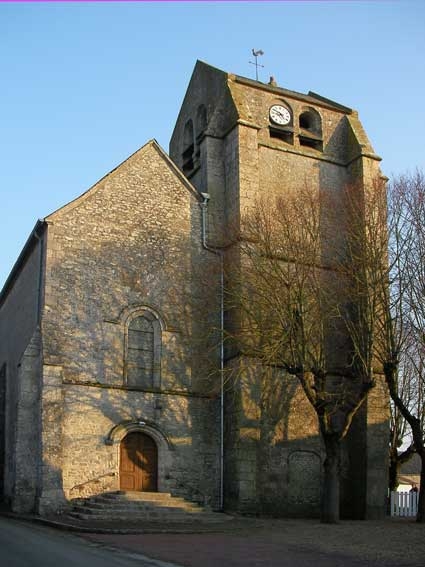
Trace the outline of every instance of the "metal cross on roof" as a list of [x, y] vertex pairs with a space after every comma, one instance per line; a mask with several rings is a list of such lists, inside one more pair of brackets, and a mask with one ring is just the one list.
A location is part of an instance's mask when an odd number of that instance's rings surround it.
[[255, 58], [255, 62], [249, 61], [249, 63], [255, 65], [256, 69], [256, 81], [258, 81], [258, 67], [263, 67], [264, 69], [264, 65], [259, 64], [258, 61], [258, 56], [260, 56], [264, 55], [264, 52], [261, 50], [256, 50], [252, 49], [252, 53]]

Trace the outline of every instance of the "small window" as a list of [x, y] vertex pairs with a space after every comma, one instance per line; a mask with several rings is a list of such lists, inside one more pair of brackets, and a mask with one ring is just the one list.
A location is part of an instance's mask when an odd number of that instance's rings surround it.
[[196, 130], [197, 140], [203, 134], [207, 126], [207, 111], [205, 105], [201, 104], [198, 108], [197, 111], [196, 126]]
[[318, 112], [312, 108], [307, 108], [299, 115], [299, 139], [300, 145], [310, 147], [322, 151], [323, 146], [321, 118]]
[[197, 109], [196, 120], [196, 144], [194, 160], [193, 166], [195, 168], [200, 165], [201, 149], [200, 145], [205, 134], [207, 126], [207, 111], [205, 105], [201, 104]]
[[316, 110], [312, 108], [308, 108], [301, 113], [299, 117], [299, 125], [300, 129], [316, 135], [320, 136], [322, 135], [321, 118], [319, 114]]
[[159, 387], [160, 347], [160, 335], [161, 331], [159, 321], [154, 317], [152, 313], [146, 311], [143, 315], [136, 316], [129, 321], [127, 329], [126, 352], [126, 382], [128, 386], [138, 387], [144, 389], [150, 389]]
[[183, 172], [188, 173], [193, 170], [194, 166], [194, 131], [193, 124], [192, 120], [188, 120], [185, 125], [183, 139], [182, 165]]
[[270, 138], [278, 139], [282, 140], [287, 143], [292, 145], [293, 143], [294, 135], [292, 129], [293, 128], [283, 127], [283, 128], [276, 126], [272, 126], [272, 124], [269, 128]]
[[309, 112], [305, 112], [300, 115], [299, 122], [300, 128], [309, 129], [311, 129], [313, 124], [311, 115]]

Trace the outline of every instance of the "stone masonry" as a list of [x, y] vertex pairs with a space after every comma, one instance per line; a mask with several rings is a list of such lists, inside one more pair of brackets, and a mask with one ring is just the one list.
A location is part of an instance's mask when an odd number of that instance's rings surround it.
[[[379, 162], [354, 111], [312, 93], [305, 95], [228, 74], [198, 61], [191, 80], [170, 142], [170, 157], [152, 140], [82, 195], [37, 223], [0, 296], [0, 462], [3, 497], [17, 511], [36, 511], [43, 515], [62, 510], [70, 499], [119, 489], [122, 481], [124, 440], [131, 434], [150, 437], [156, 448], [155, 489], [217, 508], [223, 503], [226, 509], [277, 515], [317, 515], [320, 501], [320, 481], [324, 454], [314, 413], [295, 380], [251, 365], [229, 346], [224, 349], [224, 370], [246, 368], [237, 381], [224, 384], [224, 423], [220, 411], [220, 330], [221, 258], [227, 275], [241, 268], [241, 259], [231, 237], [238, 232], [242, 216], [260, 196], [279, 196], [307, 184], [314, 191], [336, 194], [348, 183], [360, 183], [365, 192], [379, 173]], [[366, 517], [383, 515], [386, 490], [387, 409], [385, 388], [376, 389], [355, 421], [345, 449], [343, 479], [343, 507], [347, 516]], [[275, 104], [287, 109], [291, 120], [281, 127], [271, 122], [269, 110]], [[226, 313], [225, 325], [232, 328], [234, 314]], [[221, 480], [221, 449], [224, 455], [224, 476]], [[136, 469], [145, 467], [133, 458]], [[221, 426], [225, 434], [221, 448]]]
[[[171, 139], [170, 155], [200, 192], [209, 194], [208, 214], [210, 245], [222, 247], [229, 289], [235, 266], [242, 270], [237, 243], [232, 235], [237, 234], [244, 214], [260, 199], [273, 199], [304, 188], [320, 196], [330, 195], [336, 203], [345, 186], [353, 185], [366, 193], [373, 185], [373, 180], [381, 176], [378, 157], [371, 146], [355, 111], [313, 93], [305, 95], [223, 72], [198, 61], [189, 86]], [[278, 515], [310, 515], [318, 513], [320, 500], [320, 482], [323, 453], [316, 422], [309, 405], [297, 385], [282, 376], [269, 376], [267, 369], [254, 369], [228, 347], [225, 364], [227, 368], [249, 368], [235, 371], [235, 375], [245, 375], [226, 394], [225, 492], [227, 505], [231, 508], [251, 512], [262, 512]], [[344, 460], [342, 506], [342, 515], [360, 518], [383, 515], [386, 493], [386, 474], [387, 396], [383, 389], [376, 389], [370, 396], [367, 406], [356, 418], [348, 438]], [[288, 121], [280, 125], [272, 121], [270, 110], [277, 105], [287, 113]], [[237, 325], [229, 313], [226, 320], [228, 326]], [[192, 147], [187, 134], [193, 130]], [[195, 159], [187, 159], [191, 150]], [[338, 226], [333, 239], [338, 238]]]

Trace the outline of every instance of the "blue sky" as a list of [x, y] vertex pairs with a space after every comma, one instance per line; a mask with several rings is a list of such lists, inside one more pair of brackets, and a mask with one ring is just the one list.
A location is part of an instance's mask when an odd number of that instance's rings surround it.
[[260, 80], [266, 82], [272, 74], [280, 86], [301, 92], [314, 91], [357, 110], [376, 152], [383, 157], [382, 170], [389, 176], [425, 166], [425, 4], [422, 0], [322, 2], [210, 2], [0, 3], [0, 185], [2, 212], [2, 240], [0, 250], [0, 288], [3, 284], [36, 221], [80, 194], [152, 137], [166, 149], [196, 58], [227, 71], [254, 78], [251, 49], [262, 49]]

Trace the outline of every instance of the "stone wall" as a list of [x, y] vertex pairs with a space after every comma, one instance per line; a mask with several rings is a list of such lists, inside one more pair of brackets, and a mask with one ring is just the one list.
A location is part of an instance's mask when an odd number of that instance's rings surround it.
[[15, 431], [15, 443], [14, 450], [10, 452], [8, 456], [10, 460], [14, 464], [11, 506], [14, 512], [32, 512], [36, 510], [40, 486], [40, 467], [41, 446], [40, 431], [40, 402], [41, 350], [42, 346], [40, 334], [37, 329], [22, 357], [18, 368], [17, 381], [17, 401]]
[[251, 513], [259, 513], [276, 516], [315, 516], [319, 515], [321, 466], [323, 451], [317, 427], [317, 419], [297, 380], [281, 371], [273, 370], [251, 360], [241, 358], [232, 362], [232, 379], [226, 389], [226, 453], [225, 468], [226, 506], [230, 509]]
[[[217, 507], [219, 490], [219, 453], [220, 333], [221, 257], [202, 247], [200, 195], [154, 141], [149, 143], [101, 180], [86, 193], [48, 217], [45, 274], [43, 250], [36, 235], [25, 250], [19, 274], [3, 295], [0, 311], [0, 367], [6, 380], [4, 441], [6, 462], [5, 495], [16, 498], [15, 509], [30, 510], [36, 504], [41, 515], [62, 509], [67, 499], [119, 488], [119, 444], [129, 431], [142, 431], [151, 436], [159, 448], [159, 488]], [[207, 220], [207, 245], [222, 247], [226, 289], [234, 290], [243, 269], [237, 240], [243, 215], [261, 198], [272, 204], [274, 198], [306, 188], [324, 200], [331, 195], [337, 202], [348, 182], [367, 194], [379, 172], [378, 161], [354, 111], [313, 95], [304, 95], [230, 75], [198, 61], [170, 143], [170, 155], [199, 192], [209, 193]], [[319, 507], [323, 454], [315, 415], [294, 379], [241, 357], [234, 342], [228, 341], [225, 350], [226, 380], [225, 505], [246, 512], [280, 515], [316, 515]], [[344, 452], [343, 504], [358, 517], [378, 516], [385, 492], [386, 395], [382, 388], [374, 392], [355, 419]], [[137, 384], [130, 375], [130, 322], [137, 317], [147, 317], [152, 334], [152, 351], [137, 350], [136, 358], [152, 365], [152, 380]], [[270, 129], [269, 109], [275, 103], [289, 107], [294, 118], [284, 133]], [[323, 236], [323, 263], [332, 268], [330, 239], [338, 240], [341, 227], [337, 220]], [[316, 138], [307, 139], [301, 115], [307, 112], [321, 123]], [[226, 330], [230, 335], [239, 323], [239, 313], [230, 307], [225, 314]], [[41, 336], [36, 335], [42, 299]]]
[[[63, 485], [65, 496], [69, 499], [119, 489], [119, 467], [120, 443], [127, 430], [144, 432], [154, 438], [159, 450], [158, 491], [168, 492], [216, 507], [216, 476], [217, 472], [215, 438], [217, 408], [214, 400], [189, 396], [178, 396], [162, 393], [152, 393], [76, 385], [65, 385], [62, 431], [62, 454], [67, 456], [63, 463]], [[126, 424], [119, 435], [110, 435], [116, 424]]]
[[376, 385], [369, 395], [367, 401], [367, 433], [366, 437], [367, 451], [367, 468], [366, 478], [367, 486], [365, 508], [365, 514], [368, 519], [378, 519], [383, 517], [383, 510], [386, 511], [388, 479], [388, 449], [389, 411], [389, 397], [388, 390], [383, 375], [376, 375]]
[[[43, 246], [42, 241], [33, 234], [27, 244], [21, 257], [20, 265], [14, 270], [7, 286], [3, 290], [0, 302], [0, 365], [3, 369], [2, 376], [5, 382], [2, 388], [4, 399], [4, 423], [0, 423], [0, 432], [4, 454], [3, 486], [5, 499], [11, 503], [19, 487], [29, 491], [29, 509], [34, 505], [35, 475], [33, 457], [39, 443], [37, 436], [37, 401], [40, 381], [38, 360], [40, 345], [35, 337], [39, 314], [39, 305], [42, 289], [42, 278]], [[25, 431], [30, 433], [30, 439], [24, 440], [24, 433], [17, 439], [18, 423], [24, 424]], [[31, 342], [34, 337], [35, 343]]]
[[[45, 309], [42, 324], [44, 340], [44, 363], [50, 377], [56, 367], [64, 387], [54, 390], [50, 378], [46, 383], [45, 404], [43, 408], [44, 462], [43, 509], [47, 510], [55, 499], [60, 504], [59, 486], [63, 484], [63, 494], [68, 498], [118, 487], [118, 441], [111, 446], [104, 443], [109, 431], [122, 422], [145, 421], [170, 442], [170, 451], [160, 451], [159, 488], [217, 505], [217, 431], [214, 379], [209, 369], [214, 358], [205, 324], [207, 306], [216, 318], [215, 296], [204, 290], [206, 272], [198, 279], [200, 268], [209, 265], [209, 254], [202, 250], [199, 201], [193, 191], [154, 142], [145, 146], [80, 198], [48, 217], [48, 243], [46, 271]], [[126, 333], [132, 314], [147, 311], [158, 321], [155, 351], [158, 355], [158, 380], [149, 387], [136, 387], [126, 382]], [[209, 357], [199, 356], [199, 352], [209, 353]]]
[[[222, 72], [198, 62], [191, 80], [170, 142], [170, 155], [184, 170], [184, 126], [190, 120], [194, 122], [199, 105], [207, 107], [207, 125], [202, 138], [200, 160], [193, 169], [185, 172], [199, 191], [210, 193], [209, 218], [213, 242], [223, 246], [227, 289], [232, 290], [238, 281], [231, 275], [242, 267], [237, 244], [233, 242], [244, 216], [260, 199], [271, 205], [276, 197], [284, 198], [288, 193], [306, 190], [315, 195], [322, 206], [321, 215], [330, 212], [325, 205], [333, 200], [332, 216], [326, 217], [326, 231], [322, 239], [322, 263], [331, 268], [335, 253], [342, 245], [341, 230], [343, 217], [336, 212], [342, 203], [344, 187], [351, 185], [359, 191], [367, 191], [375, 177], [380, 176], [379, 157], [375, 155], [355, 111], [314, 95], [304, 95]], [[238, 353], [228, 338], [226, 346], [227, 370], [238, 378], [229, 382], [226, 394], [225, 501], [233, 509], [286, 515], [313, 514], [318, 512], [320, 479], [323, 454], [316, 419], [302, 392], [297, 390], [298, 409], [293, 409], [285, 391], [281, 401], [276, 389], [274, 403], [287, 403], [286, 413], [295, 433], [291, 439], [280, 440], [276, 429], [270, 426], [272, 419], [271, 409], [261, 405], [265, 368], [255, 372], [235, 357]], [[343, 503], [353, 516], [364, 517], [373, 502], [383, 501], [386, 442], [381, 435], [386, 427], [386, 410], [371, 401], [357, 417], [344, 452], [345, 469]], [[292, 119], [285, 133], [274, 132], [269, 117], [269, 108], [275, 104], [282, 104], [291, 110]], [[329, 357], [338, 365], [342, 355], [346, 361], [346, 340], [338, 334], [327, 342], [333, 345]], [[226, 312], [226, 328], [229, 338], [238, 324], [238, 313], [231, 309]], [[301, 117], [306, 112], [318, 122], [311, 132]], [[383, 459], [381, 468], [376, 464]]]

